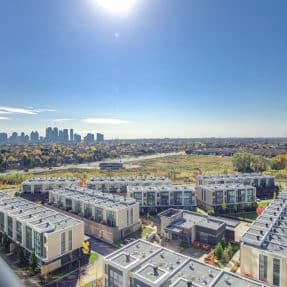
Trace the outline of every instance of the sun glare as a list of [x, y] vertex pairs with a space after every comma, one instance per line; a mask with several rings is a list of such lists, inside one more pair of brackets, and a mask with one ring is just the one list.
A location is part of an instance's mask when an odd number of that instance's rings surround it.
[[106, 10], [112, 13], [119, 14], [124, 14], [129, 13], [133, 6], [135, 2], [135, 0], [97, 0], [98, 4], [104, 8]]

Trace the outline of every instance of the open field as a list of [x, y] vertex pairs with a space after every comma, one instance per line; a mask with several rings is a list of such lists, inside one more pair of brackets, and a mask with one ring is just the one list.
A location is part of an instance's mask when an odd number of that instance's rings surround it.
[[[129, 162], [129, 164], [137, 166], [135, 168], [129, 169], [124, 169], [116, 171], [103, 171], [96, 168], [92, 169], [72, 168], [57, 170], [49, 170], [44, 172], [34, 173], [26, 173], [10, 175], [0, 175], [0, 184], [5, 178], [9, 178], [8, 186], [5, 184], [6, 189], [11, 184], [18, 185], [25, 179], [33, 177], [63, 177], [72, 176], [86, 179], [92, 177], [121, 176], [129, 176], [133, 177], [140, 176], [167, 176], [177, 184], [190, 183], [194, 183], [197, 175], [202, 174], [210, 174], [231, 173], [235, 172], [232, 163], [232, 157], [212, 156], [200, 156], [180, 154], [156, 158], [151, 158]], [[276, 181], [281, 185], [287, 185], [287, 170], [276, 171], [274, 170], [270, 170], [265, 173], [276, 176]]]
[[65, 170], [51, 170], [34, 174], [27, 173], [22, 175], [22, 178], [28, 178], [37, 176], [42, 177], [47, 176], [51, 177], [56, 176], [56, 177], [63, 176], [73, 176], [82, 178], [86, 178], [102, 176], [147, 176], [165, 176], [171, 178], [176, 183], [194, 183], [197, 175], [201, 173], [206, 174], [229, 173], [235, 172], [234, 171], [230, 157], [208, 156], [177, 155], [159, 158], [147, 159], [129, 163], [138, 166], [133, 169], [124, 169], [116, 171], [102, 171], [98, 169], [78, 169], [74, 168]]

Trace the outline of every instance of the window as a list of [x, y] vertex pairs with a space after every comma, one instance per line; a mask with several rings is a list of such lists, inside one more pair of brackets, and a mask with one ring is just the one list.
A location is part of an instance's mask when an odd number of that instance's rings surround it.
[[117, 272], [111, 269], [109, 270], [109, 274], [108, 278], [109, 282], [108, 286], [113, 287], [119, 287], [123, 286], [123, 278], [122, 274], [119, 273], [121, 272]]
[[259, 280], [263, 281], [267, 281], [267, 256], [260, 254], [259, 257]]
[[43, 234], [37, 233], [39, 232], [34, 231], [34, 247], [36, 255], [40, 256], [41, 258], [43, 254]]
[[72, 200], [70, 199], [66, 199], [66, 210], [68, 210], [68, 211], [72, 209]]
[[84, 217], [89, 219], [92, 215], [92, 210], [90, 204], [85, 204], [84, 207]]
[[169, 206], [169, 192], [160, 192], [160, 205], [163, 206]]
[[22, 223], [18, 221], [16, 221], [16, 240], [22, 244]]
[[273, 285], [276, 286], [280, 286], [280, 260], [275, 258], [273, 260]]
[[0, 231], [4, 231], [4, 216], [3, 212], [0, 212]]
[[182, 205], [182, 193], [181, 191], [177, 191], [175, 192], [174, 193], [174, 201], [173, 205]]
[[81, 205], [79, 201], [76, 201], [75, 204], [75, 212], [76, 214], [80, 214], [81, 212]]
[[142, 192], [134, 192], [133, 194], [133, 198], [138, 202], [141, 204], [142, 204]]
[[101, 223], [103, 220], [103, 209], [99, 207], [95, 207], [95, 221], [99, 223]]
[[112, 227], [116, 227], [116, 215], [115, 211], [109, 210], [108, 211], [107, 209], [106, 214], [107, 225]]
[[30, 227], [26, 226], [26, 248], [30, 250], [32, 250], [32, 229]]
[[133, 208], [131, 208], [130, 213], [130, 221], [132, 225], [134, 221], [133, 216]]
[[155, 192], [147, 192], [147, 206], [154, 206], [156, 205], [155, 201], [156, 195], [155, 197]]
[[65, 253], [66, 251], [66, 236], [65, 235], [67, 234], [63, 233], [61, 235], [61, 254]]
[[13, 236], [13, 219], [10, 217], [8, 217], [8, 235], [11, 239]]
[[72, 250], [72, 230], [69, 230], [68, 237], [68, 249], [71, 250]]

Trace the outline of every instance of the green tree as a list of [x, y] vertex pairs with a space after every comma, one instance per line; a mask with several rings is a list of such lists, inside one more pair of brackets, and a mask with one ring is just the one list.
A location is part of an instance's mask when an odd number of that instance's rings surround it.
[[222, 255], [222, 259], [223, 263], [227, 264], [230, 260], [230, 257], [228, 252], [228, 248], [225, 248]]
[[236, 170], [240, 172], [245, 172], [249, 173], [254, 172], [261, 172], [266, 171], [270, 164], [268, 160], [262, 156], [259, 156], [248, 153], [237, 153], [233, 156], [232, 161], [233, 165]]
[[287, 165], [287, 156], [285, 155], [279, 155], [275, 157], [271, 160], [271, 168], [275, 170], [281, 170], [286, 169]]
[[29, 258], [29, 267], [31, 271], [35, 272], [38, 264], [37, 263], [37, 258], [34, 250], [33, 250]]
[[9, 239], [6, 233], [3, 233], [2, 238], [2, 245], [6, 251], [8, 251], [10, 244]]
[[217, 259], [220, 260], [222, 259], [223, 252], [223, 248], [220, 242], [218, 243], [217, 244], [215, 250], [215, 254]]
[[233, 256], [233, 249], [231, 243], [228, 243], [228, 245], [226, 249], [228, 253], [229, 258], [231, 259]]
[[15, 248], [13, 252], [13, 253], [15, 257], [19, 262], [23, 262], [24, 258], [24, 255], [23, 250], [19, 244], [16, 244]]

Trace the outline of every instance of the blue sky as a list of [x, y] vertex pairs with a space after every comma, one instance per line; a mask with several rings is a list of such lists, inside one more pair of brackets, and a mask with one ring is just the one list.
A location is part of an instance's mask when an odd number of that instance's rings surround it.
[[42, 132], [47, 126], [74, 127], [79, 133], [102, 131], [110, 138], [169, 137], [287, 136], [287, 129], [283, 124], [287, 119], [287, 32], [286, 1], [244, 0], [237, 1], [223, 0], [136, 0], [129, 13], [115, 14], [105, 9], [95, 0], [3, 0], [0, 4], [0, 130], [7, 132], [37, 129]]

